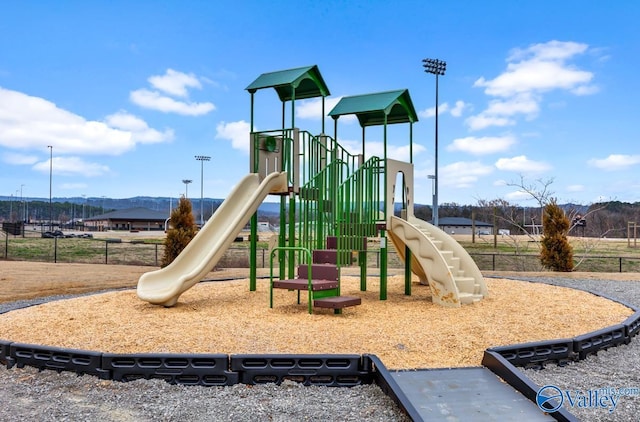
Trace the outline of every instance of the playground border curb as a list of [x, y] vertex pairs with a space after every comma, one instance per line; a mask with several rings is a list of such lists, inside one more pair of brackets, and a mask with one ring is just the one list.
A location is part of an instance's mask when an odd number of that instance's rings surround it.
[[[0, 339], [0, 363], [8, 368], [30, 366], [43, 370], [66, 371], [97, 376], [101, 379], [124, 382], [140, 379], [161, 379], [173, 384], [209, 386], [229, 386], [240, 383], [247, 384], [281, 383], [286, 380], [300, 382], [305, 385], [344, 387], [375, 383], [414, 421], [422, 420], [415, 407], [401, 390], [389, 371], [376, 355], [334, 354], [239, 354], [235, 355], [217, 354], [143, 354], [118, 354], [17, 343]], [[537, 386], [516, 367], [540, 369], [550, 363], [565, 365], [572, 361], [583, 360], [599, 351], [629, 343], [640, 331], [640, 310], [634, 306], [592, 291], [583, 290], [622, 304], [635, 312], [621, 323], [571, 338], [549, 340], [488, 348], [484, 352], [481, 364], [490, 370], [530, 400], [536, 402]], [[570, 412], [563, 408], [549, 414], [557, 420], [572, 422], [577, 420]]]

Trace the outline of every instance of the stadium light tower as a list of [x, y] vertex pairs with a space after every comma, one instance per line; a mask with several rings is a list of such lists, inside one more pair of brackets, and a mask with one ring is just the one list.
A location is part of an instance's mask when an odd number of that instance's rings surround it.
[[435, 96], [435, 160], [434, 185], [433, 206], [433, 213], [432, 222], [437, 228], [439, 223], [438, 212], [438, 136], [438, 76], [444, 76], [446, 68], [446, 62], [438, 59], [422, 59], [423, 65], [425, 73], [434, 74], [436, 83]]
[[204, 161], [208, 161], [212, 158], [208, 156], [199, 155], [195, 155], [195, 159], [201, 162], [201, 190], [200, 211], [200, 224], [201, 228], [204, 224], [203, 213], [203, 167]]
[[182, 181], [185, 185], [185, 199], [188, 199], [188, 184], [192, 183], [192, 180], [188, 179], [183, 179]]

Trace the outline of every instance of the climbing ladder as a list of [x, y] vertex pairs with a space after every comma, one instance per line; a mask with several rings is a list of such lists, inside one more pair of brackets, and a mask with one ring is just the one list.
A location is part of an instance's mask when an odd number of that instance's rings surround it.
[[[340, 292], [340, 271], [337, 263], [351, 258], [337, 249], [338, 241], [337, 237], [326, 237], [326, 249], [318, 249], [311, 252], [303, 248], [294, 248], [305, 253], [310, 260], [307, 264], [298, 264], [297, 277], [293, 279], [274, 279], [272, 262], [274, 253], [277, 249], [291, 249], [287, 248], [275, 248], [272, 252], [270, 286], [270, 307], [273, 308], [273, 289], [284, 289], [297, 291], [297, 304], [301, 303], [300, 292], [306, 290], [308, 294], [308, 313], [313, 314], [313, 308], [324, 308], [333, 309], [336, 314], [340, 314], [343, 308], [360, 305], [361, 298], [354, 296], [342, 296]], [[363, 243], [366, 245], [366, 238]]]

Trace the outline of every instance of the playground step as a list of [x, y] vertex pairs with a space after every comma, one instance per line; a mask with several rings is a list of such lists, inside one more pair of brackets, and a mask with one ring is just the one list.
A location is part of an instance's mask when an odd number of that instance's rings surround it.
[[[273, 288], [276, 288], [292, 290], [308, 290], [308, 286], [309, 280], [305, 279], [288, 279], [284, 280], [273, 280]], [[311, 281], [312, 287], [312, 291], [320, 291], [334, 289], [338, 287], [338, 280], [319, 280], [313, 279]]]
[[328, 280], [332, 280], [337, 281], [339, 278], [339, 271], [335, 264], [319, 263], [315, 263], [310, 265], [302, 265], [298, 266], [298, 279], [309, 279], [309, 268], [311, 271], [311, 279]]
[[314, 300], [314, 307], [322, 308], [337, 309], [341, 309], [347, 307], [361, 305], [361, 298], [354, 296], [333, 296]]
[[481, 294], [465, 293], [460, 292], [459, 295], [460, 303], [463, 305], [468, 304], [472, 304], [478, 302], [484, 298], [485, 297]]
[[475, 278], [471, 277], [454, 277], [454, 280], [460, 294], [465, 293], [474, 293], [476, 289], [476, 282]]
[[[322, 249], [320, 250], [313, 250], [313, 263], [318, 264], [338, 264], [338, 251], [335, 249]], [[351, 265], [352, 261], [352, 256], [350, 251], [343, 251], [340, 257], [340, 265], [343, 266], [347, 265]]]

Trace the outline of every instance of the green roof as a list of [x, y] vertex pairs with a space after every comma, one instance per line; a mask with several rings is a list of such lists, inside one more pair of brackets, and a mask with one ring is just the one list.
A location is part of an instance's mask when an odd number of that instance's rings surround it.
[[381, 125], [385, 123], [385, 115], [387, 115], [387, 124], [414, 122], [418, 121], [417, 115], [409, 94], [407, 89], [376, 93], [346, 97], [342, 98], [331, 111], [329, 115], [336, 119], [342, 115], [355, 114], [363, 127], [368, 126]]
[[275, 88], [281, 101], [287, 101], [292, 100], [295, 92], [295, 99], [312, 98], [331, 95], [318, 69], [317, 65], [303, 67], [267, 73], [261, 75], [246, 88], [249, 92], [253, 93], [260, 89], [267, 88]]

